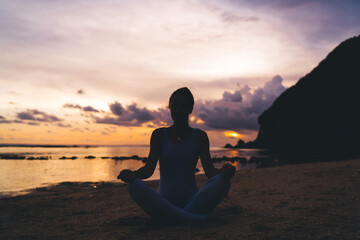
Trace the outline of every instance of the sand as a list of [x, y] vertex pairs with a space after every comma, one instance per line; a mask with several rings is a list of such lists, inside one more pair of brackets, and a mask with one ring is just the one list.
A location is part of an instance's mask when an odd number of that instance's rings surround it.
[[[292, 165], [238, 171], [232, 180], [232, 187], [228, 197], [215, 209], [206, 223], [199, 225], [183, 225], [155, 222], [144, 214], [140, 208], [131, 201], [124, 184], [108, 183], [64, 183], [51, 187], [38, 189], [24, 196], [0, 199], [0, 239], [7, 239], [360, 239], [360, 159]], [[206, 181], [205, 175], [198, 175], [197, 180], [200, 188]], [[158, 181], [153, 181], [148, 184], [156, 189]]]

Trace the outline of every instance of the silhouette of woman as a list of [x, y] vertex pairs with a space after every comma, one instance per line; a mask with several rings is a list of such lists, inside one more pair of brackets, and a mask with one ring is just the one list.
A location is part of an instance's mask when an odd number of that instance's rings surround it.
[[[188, 117], [192, 112], [194, 103], [194, 99], [192, 94], [188, 88], [184, 87], [177, 90], [172, 94], [169, 100], [169, 107], [174, 124], [167, 128], [160, 128], [153, 131], [150, 142], [150, 151], [145, 166], [133, 171], [126, 169], [121, 171], [117, 178], [128, 183], [128, 190], [132, 198], [150, 217], [165, 221], [188, 222], [192, 223], [205, 221], [208, 215], [223, 199], [228, 194], [230, 187], [230, 178], [235, 174], [235, 167], [230, 164], [224, 164], [222, 168], [218, 169], [214, 167], [210, 156], [209, 147], [209, 140], [207, 134], [203, 131], [199, 129], [194, 129], [189, 126]], [[205, 186], [199, 192], [196, 185], [195, 178], [195, 169], [199, 156], [206, 175], [209, 179]], [[160, 182], [158, 192], [154, 191], [140, 179], [147, 179], [153, 174], [158, 160], [160, 165]]]

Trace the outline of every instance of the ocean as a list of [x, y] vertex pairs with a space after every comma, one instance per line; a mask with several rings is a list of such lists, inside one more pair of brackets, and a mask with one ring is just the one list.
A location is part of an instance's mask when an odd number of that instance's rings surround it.
[[[136, 160], [136, 156], [141, 157], [147, 157], [149, 150], [149, 146], [44, 146], [7, 146], [1, 145], [0, 150], [0, 183], [0, 197], [18, 195], [26, 193], [31, 189], [47, 186], [63, 182], [120, 182], [116, 178], [119, 173], [122, 169], [127, 169], [136, 170], [145, 164], [140, 160]], [[277, 165], [279, 161], [271, 151], [262, 149], [229, 149], [217, 147], [211, 147], [210, 151], [212, 158], [219, 158], [214, 163], [215, 167], [221, 167], [226, 160], [235, 166], [237, 170], [253, 168], [269, 163]], [[154, 180], [159, 179], [159, 165], [157, 165], [154, 174], [148, 180]], [[199, 170], [198, 174], [204, 173], [200, 160], [196, 166]], [[122, 160], [115, 160], [114, 157], [127, 157], [130, 159]], [[283, 156], [283, 158], [289, 159], [292, 156]], [[11, 159], [16, 157], [20, 159]]]

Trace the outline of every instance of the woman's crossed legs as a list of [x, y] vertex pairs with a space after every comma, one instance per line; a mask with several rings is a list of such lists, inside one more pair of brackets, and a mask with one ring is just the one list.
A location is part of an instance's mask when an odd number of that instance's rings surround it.
[[189, 222], [194, 223], [203, 222], [207, 219], [207, 214], [211, 212], [223, 199], [228, 194], [230, 187], [230, 180], [219, 174], [211, 178], [201, 190], [197, 192], [189, 204], [182, 209], [174, 205], [158, 193], [153, 190], [145, 183], [141, 179], [136, 179], [128, 185], [128, 190], [132, 198], [145, 212], [149, 216], [159, 220], [170, 221]]

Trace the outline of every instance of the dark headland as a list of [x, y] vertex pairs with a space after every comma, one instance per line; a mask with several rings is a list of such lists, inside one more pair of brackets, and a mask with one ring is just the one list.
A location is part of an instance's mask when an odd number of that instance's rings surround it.
[[258, 121], [260, 127], [256, 141], [245, 143], [240, 142], [237, 147], [276, 149], [298, 152], [306, 151], [323, 153], [330, 152], [352, 153], [359, 156], [360, 150], [360, 99], [359, 95], [360, 89], [360, 35], [346, 40], [339, 45], [317, 66], [309, 73], [303, 77], [293, 86], [284, 91], [273, 103], [270, 107], [259, 116]]

